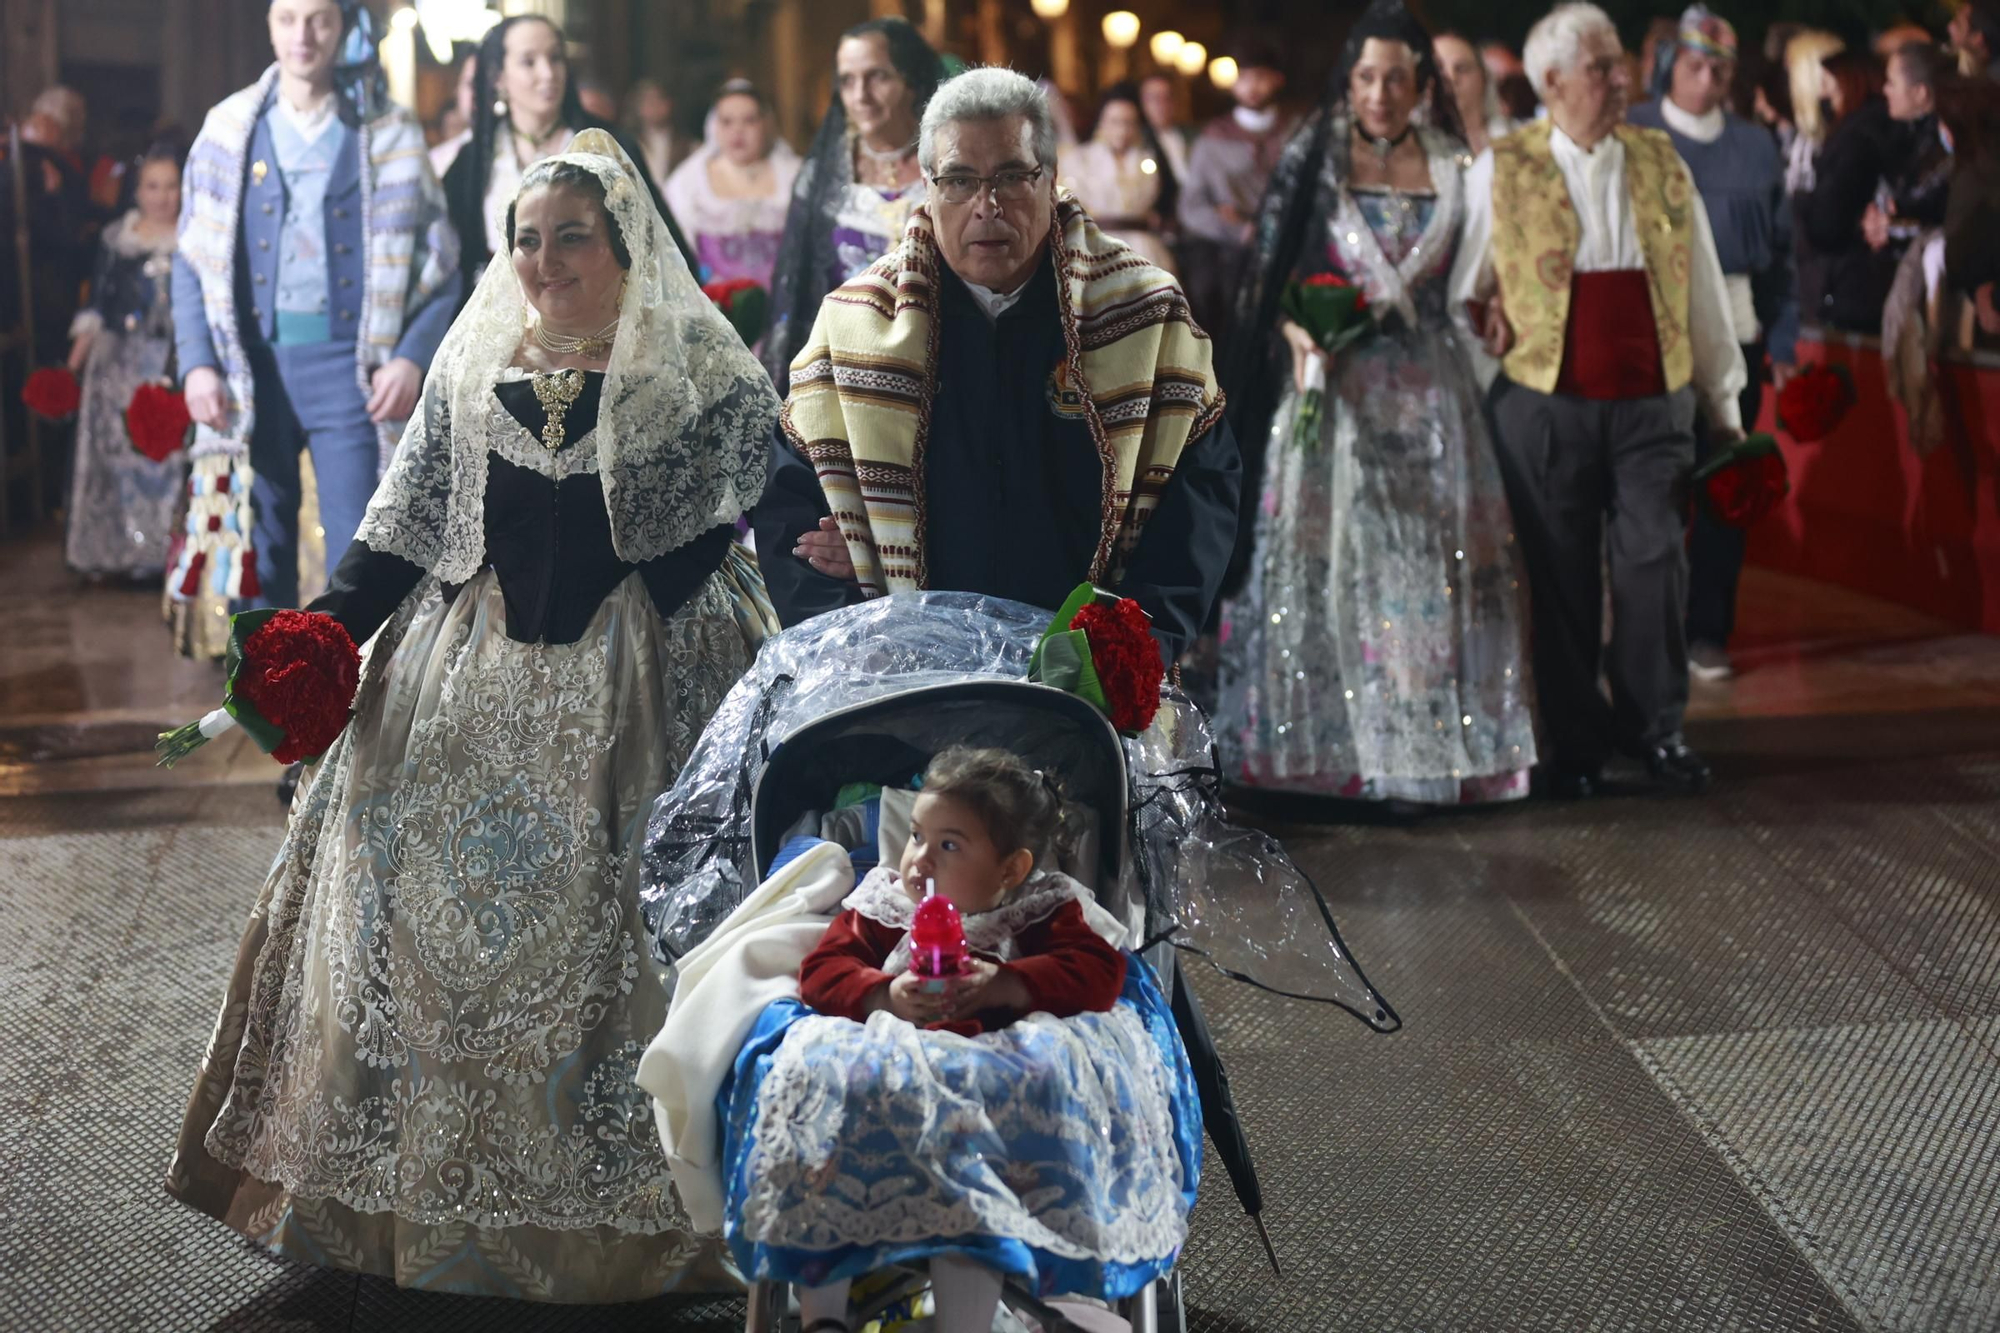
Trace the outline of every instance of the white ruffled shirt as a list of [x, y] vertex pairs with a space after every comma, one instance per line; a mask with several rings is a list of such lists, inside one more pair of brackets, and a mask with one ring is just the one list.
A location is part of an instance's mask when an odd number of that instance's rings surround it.
[[[1624, 146], [1609, 134], [1588, 151], [1556, 127], [1550, 137], [1551, 152], [1567, 186], [1581, 230], [1572, 271], [1589, 273], [1645, 268], [1626, 185]], [[1711, 426], [1742, 430], [1738, 395], [1748, 379], [1708, 218], [1698, 193], [1693, 193], [1689, 315], [1693, 387]], [[1465, 303], [1482, 299], [1494, 290], [1492, 256], [1494, 159], [1490, 149], [1480, 155], [1465, 174], [1466, 215], [1449, 287], [1453, 316], [1471, 333]], [[1499, 365], [1476, 350], [1474, 360], [1483, 383], [1490, 383]]]

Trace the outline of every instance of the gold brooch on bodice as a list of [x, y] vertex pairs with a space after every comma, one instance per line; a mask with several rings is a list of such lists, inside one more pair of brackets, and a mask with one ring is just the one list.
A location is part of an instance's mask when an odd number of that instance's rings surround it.
[[553, 453], [560, 450], [566, 441], [565, 428], [565, 414], [583, 390], [585, 380], [582, 372], [572, 368], [546, 374], [535, 374], [531, 381], [534, 393], [545, 410], [546, 420], [541, 435], [542, 444]]

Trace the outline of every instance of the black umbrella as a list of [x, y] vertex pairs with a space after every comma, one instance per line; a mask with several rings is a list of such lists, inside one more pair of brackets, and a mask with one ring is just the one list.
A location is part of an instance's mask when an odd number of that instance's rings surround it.
[[1263, 1205], [1262, 1191], [1225, 1067], [1198, 1002], [1183, 973], [1176, 954], [1171, 982], [1173, 1016], [1187, 1051], [1203, 1114], [1204, 1128], [1231, 1179], [1237, 1197], [1255, 1226], [1275, 1275], [1283, 1275], [1261, 1216]]

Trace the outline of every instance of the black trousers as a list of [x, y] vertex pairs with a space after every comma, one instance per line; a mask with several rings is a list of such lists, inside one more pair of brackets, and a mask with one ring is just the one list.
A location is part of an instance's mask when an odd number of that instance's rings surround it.
[[[1685, 507], [1694, 454], [1694, 394], [1688, 386], [1664, 396], [1608, 403], [1542, 393], [1502, 378], [1496, 381], [1491, 400], [1498, 457], [1529, 579], [1536, 688], [1548, 747], [1543, 759], [1556, 767], [1593, 773], [1615, 751], [1677, 739], [1687, 701]], [[1613, 624], [1608, 657], [1603, 646], [1603, 556], [1608, 550]], [[1599, 687], [1600, 673], [1611, 681], [1608, 701]]]
[[[1686, 635], [1689, 645], [1704, 643], [1725, 648], [1733, 632], [1738, 587], [1747, 540], [1747, 529], [1729, 526], [1717, 521], [1697, 496], [1694, 502], [1689, 538], [1689, 584]], [[1753, 432], [1762, 398], [1764, 346], [1760, 343], [1742, 346], [1749, 378], [1739, 398], [1745, 432]], [[1712, 431], [1702, 422], [1696, 427], [1696, 463], [1705, 462], [1714, 447]]]

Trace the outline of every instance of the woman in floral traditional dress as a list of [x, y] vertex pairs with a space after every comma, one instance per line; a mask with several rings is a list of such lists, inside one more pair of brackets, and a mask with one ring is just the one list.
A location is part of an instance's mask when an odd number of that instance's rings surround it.
[[[1449, 130], [1457, 116], [1425, 29], [1395, 0], [1375, 0], [1351, 33], [1328, 107], [1299, 131], [1281, 159], [1259, 226], [1261, 281], [1247, 296], [1245, 328], [1279, 328], [1287, 348], [1282, 396], [1254, 368], [1235, 377], [1239, 438], [1267, 440], [1249, 580], [1222, 615], [1218, 731], [1227, 776], [1249, 787], [1427, 806], [1522, 797], [1535, 754], [1524, 600], [1510, 518], [1470, 361], [1448, 315], [1446, 289], [1463, 213], [1463, 145]], [[1301, 327], [1277, 316], [1286, 281], [1329, 271], [1361, 286], [1375, 315], [1373, 335], [1337, 353], [1325, 371], [1325, 408], [1317, 431], [1298, 432], [1303, 385], [1321, 354]], [[1280, 400], [1265, 432], [1254, 419], [1259, 393]], [[1413, 112], [1427, 98], [1429, 125], [1414, 123]]]
[[506, 243], [446, 338], [408, 431], [328, 594], [312, 605], [368, 645], [348, 727], [300, 785], [281, 852], [255, 906], [168, 1177], [169, 1192], [288, 1257], [391, 1277], [402, 1285], [561, 1302], [621, 1301], [730, 1283], [719, 1248], [690, 1236], [634, 1066], [666, 1012], [667, 976], [650, 951], [637, 900], [638, 846], [647, 812], [748, 660], [736, 599], [753, 574], [731, 543], [734, 519], [757, 498], [778, 403], [761, 368], [694, 282], [634, 166], [605, 133], [585, 130], [567, 152], [531, 166], [505, 223]]

